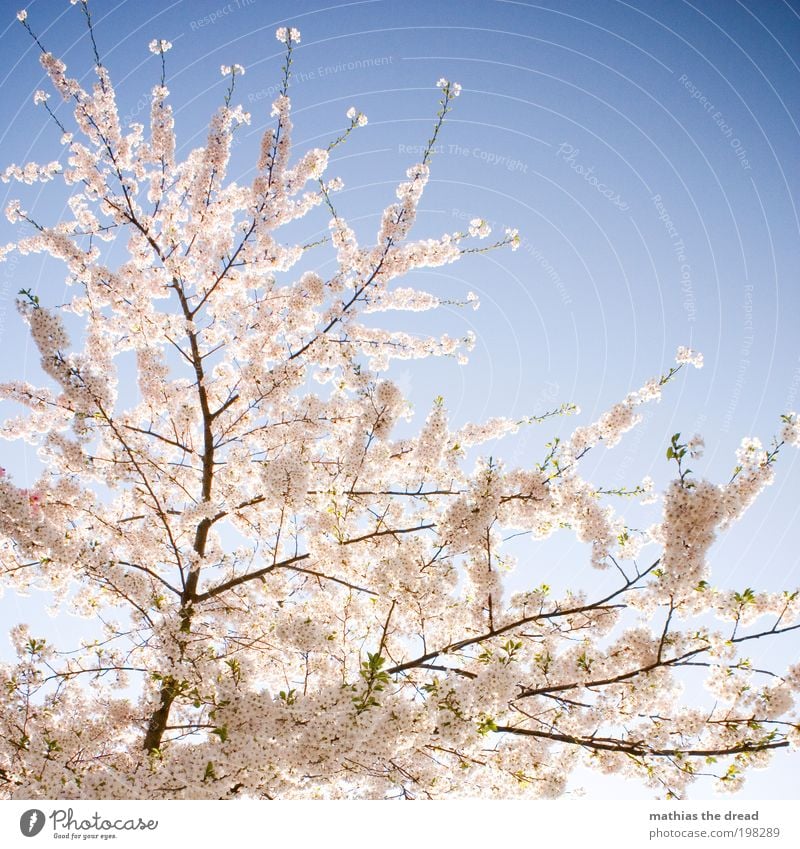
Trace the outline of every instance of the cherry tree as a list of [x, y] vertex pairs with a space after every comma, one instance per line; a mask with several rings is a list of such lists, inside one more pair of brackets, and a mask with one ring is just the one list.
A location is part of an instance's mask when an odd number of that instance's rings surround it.
[[[378, 312], [435, 310], [441, 298], [397, 283], [412, 270], [452, 263], [472, 253], [518, 246], [515, 231], [493, 240], [484, 220], [431, 240], [410, 237], [440, 131], [461, 88], [441, 78], [439, 109], [423, 154], [384, 211], [373, 243], [361, 244], [334, 200], [342, 181], [325, 176], [330, 152], [367, 121], [354, 107], [329, 146], [293, 154], [290, 86], [296, 28], [276, 31], [286, 50], [282, 80], [251, 183], [227, 179], [233, 138], [251, 118], [234, 100], [242, 66], [221, 67], [228, 87], [203, 144], [178, 162], [166, 70], [169, 41], [150, 43], [162, 76], [152, 90], [149, 126], [121, 124], [112, 83], [95, 42], [88, 3], [82, 2], [94, 51], [96, 83], [86, 90], [40, 42], [23, 10], [17, 17], [41, 50], [40, 62], [67, 111], [35, 93], [59, 132], [65, 153], [57, 160], [8, 166], [3, 180], [32, 184], [61, 178], [70, 191], [68, 219], [43, 222], [16, 200], [5, 209], [10, 222], [26, 221], [31, 233], [0, 251], [48, 255], [63, 263], [74, 297], [59, 307], [49, 292], [21, 291], [17, 306], [41, 358], [42, 386], [21, 379], [0, 385], [3, 402], [25, 410], [2, 424], [1, 436], [38, 447], [42, 474], [24, 489], [3, 469], [0, 481], [0, 586], [9, 591], [49, 590], [58, 611], [91, 618], [103, 632], [76, 645], [54, 645], [22, 623], [10, 630], [19, 661], [0, 666], [0, 792], [8, 798], [402, 798], [558, 796], [577, 764], [639, 778], [661, 795], [681, 797], [699, 775], [715, 775], [721, 788], [736, 790], [749, 767], [765, 765], [774, 749], [800, 744], [800, 720], [793, 708], [800, 669], [754, 669], [745, 654], [752, 641], [793, 639], [800, 624], [800, 593], [717, 588], [708, 564], [709, 548], [772, 480], [776, 459], [786, 444], [800, 444], [798, 416], [785, 414], [780, 435], [767, 449], [756, 439], [743, 440], [731, 479], [720, 485], [697, 476], [686, 464], [702, 452], [702, 439], [674, 436], [666, 452], [676, 474], [659, 498], [650, 482], [611, 491], [581, 476], [586, 453], [613, 446], [639, 422], [639, 406], [659, 400], [666, 385], [703, 357], [682, 347], [674, 365], [567, 438], [548, 442], [538, 463], [508, 468], [481, 447], [524, 424], [500, 418], [454, 429], [439, 398], [411, 438], [396, 435], [410, 408], [386, 370], [395, 359], [464, 355], [473, 340], [380, 329]], [[605, 594], [552, 592], [527, 564], [529, 546], [566, 528], [590, 546], [591, 566], [617, 577]], [[619, 495], [657, 502], [648, 530], [630, 529], [614, 505]], [[685, 677], [700, 670], [714, 698], [711, 708], [686, 696]], [[305, 219], [327, 222], [328, 236], [301, 241], [282, 237]], [[335, 272], [324, 276], [312, 269], [322, 251], [335, 253]], [[579, 411], [568, 403], [528, 423]], [[82, 326], [83, 347], [71, 344], [67, 325]], [[135, 360], [135, 385], [117, 376]], [[527, 533], [523, 554], [507, 537]]]

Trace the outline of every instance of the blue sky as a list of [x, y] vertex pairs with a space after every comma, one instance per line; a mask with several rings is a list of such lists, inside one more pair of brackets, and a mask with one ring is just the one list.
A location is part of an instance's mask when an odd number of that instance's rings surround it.
[[[376, 233], [380, 212], [430, 131], [437, 102], [436, 80], [443, 75], [464, 86], [443, 134], [417, 227], [421, 237], [459, 228], [472, 216], [520, 229], [522, 247], [418, 274], [415, 281], [453, 299], [475, 290], [483, 304], [478, 312], [451, 308], [417, 321], [414, 330], [476, 331], [478, 344], [466, 368], [448, 360], [401, 366], [392, 373], [423, 415], [435, 395], [443, 394], [454, 421], [536, 414], [567, 400], [580, 404], [584, 424], [669, 364], [679, 344], [704, 352], [706, 368], [681, 375], [640, 429], [615, 449], [586, 459], [587, 474], [610, 485], [634, 484], [646, 474], [667, 481], [664, 448], [671, 432], [704, 433], [708, 450], [695, 472], [721, 482], [729, 477], [741, 436], [772, 437], [784, 411], [800, 408], [798, 145], [800, 114], [800, 2], [578, 1], [554, 2], [375, 0], [347, 3], [234, 0], [98, 2], [93, 3], [98, 43], [115, 82], [122, 115], [146, 121], [148, 94], [160, 72], [146, 47], [151, 38], [169, 38], [168, 73], [182, 153], [203, 142], [204, 127], [225, 92], [218, 65], [239, 62], [247, 68], [237, 93], [253, 119], [236, 150], [231, 176], [243, 181], [251, 168], [279, 77], [281, 51], [273, 29], [290, 23], [303, 31], [295, 57], [294, 113], [297, 148], [325, 143], [342, 127], [350, 104], [368, 113], [370, 124], [339, 149], [329, 171], [346, 180], [338, 207], [366, 240]], [[714, 549], [715, 579], [724, 584], [775, 589], [800, 585], [800, 459], [790, 450], [780, 460], [776, 482]], [[14, 18], [18, 3], [1, 2], [0, 107], [8, 122], [0, 132], [1, 163], [51, 159], [58, 148], [56, 135], [30, 97], [43, 84], [34, 46]], [[37, 375], [36, 360], [12, 306], [17, 289], [31, 285], [50, 304], [64, 299], [63, 280], [51, 265], [27, 262], [0, 265], [0, 379]], [[43, 40], [82, 79], [92, 65], [81, 14], [68, 3], [33, 0], [28, 18]], [[536, 583], [567, 573], [585, 585], [595, 580], [579, 544], [560, 539], [534, 550]], [[513, 464], [536, 462], [555, 427], [547, 425], [498, 447]], [[53, 185], [24, 194], [16, 186], [0, 186], [4, 201], [22, 193], [30, 209], [55, 220], [62, 197]], [[789, 762], [751, 778], [742, 796], [784, 798]], [[35, 477], [35, 458], [0, 447], [1, 462], [21, 479]], [[634, 786], [586, 780], [590, 796], [639, 795]], [[27, 603], [5, 599], [0, 609], [16, 620]], [[14, 228], [1, 222], [0, 243], [14, 239]], [[783, 650], [796, 660], [800, 647], [796, 639]]]

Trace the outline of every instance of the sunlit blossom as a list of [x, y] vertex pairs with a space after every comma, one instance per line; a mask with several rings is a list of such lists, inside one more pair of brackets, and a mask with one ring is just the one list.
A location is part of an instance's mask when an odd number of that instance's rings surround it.
[[[2, 438], [34, 447], [38, 465], [24, 486], [0, 467], [0, 590], [47, 593], [54, 613], [92, 620], [73, 646], [19, 623], [8, 628], [16, 659], [0, 664], [0, 791], [19, 799], [223, 798], [558, 797], [578, 763], [682, 795], [700, 772], [715, 775], [724, 791], [736, 790], [747, 767], [763, 767], [774, 745], [798, 747], [799, 663], [785, 670], [767, 653], [753, 670], [744, 649], [800, 624], [800, 593], [756, 589], [711, 567], [711, 547], [773, 481], [779, 453], [800, 442], [797, 413], [782, 416], [780, 440], [742, 439], [720, 484], [702, 466], [703, 437], [674, 435], [631, 480], [637, 426], [685, 370], [668, 363], [570, 427], [554, 419], [582, 414], [572, 399], [544, 405], [536, 362], [525, 373], [527, 392], [506, 406], [516, 412], [464, 422], [452, 386], [415, 409], [403, 392], [409, 362], [440, 356], [446, 369], [466, 362], [477, 343], [466, 308], [480, 301], [448, 267], [471, 254], [520, 248], [520, 233], [508, 227], [489, 244], [492, 227], [479, 215], [455, 232], [415, 231], [432, 173], [430, 149], [408, 167], [372, 223], [353, 222], [341, 179], [329, 175], [334, 147], [351, 142], [368, 119], [353, 106], [341, 136], [298, 151], [289, 89], [279, 88], [259, 143], [235, 145], [251, 116], [232, 98], [242, 65], [221, 65], [228, 83], [202, 139], [181, 147], [165, 79], [149, 83], [148, 113], [132, 124], [122, 119], [108, 69], [88, 89], [50, 52], [39, 61], [62, 102], [62, 158], [5, 166], [2, 181], [23, 186], [56, 181], [59, 218], [37, 221], [38, 205], [7, 198], [6, 217], [20, 228], [15, 242], [0, 248], [0, 262], [36, 254], [48, 267], [47, 286], [22, 280], [15, 305], [39, 364], [0, 386], [11, 415], [0, 424]], [[569, 535], [577, 540], [565, 579], [547, 582], [555, 564], [536, 554], [536, 542]], [[443, 120], [461, 86], [442, 77], [430, 97]], [[707, 702], [682, 688], [690, 663], [714, 698]], [[604, 572], [602, 589], [580, 589], [587, 565]], [[276, 33], [289, 57], [300, 31], [282, 26]], [[676, 363], [703, 366], [702, 354], [681, 346]], [[421, 315], [447, 311], [444, 332]], [[172, 44], [153, 39], [149, 50], [163, 55]], [[68, 295], [50, 277], [61, 267]], [[592, 479], [608, 468], [612, 483]], [[499, 284], [489, 273], [481, 292]]]

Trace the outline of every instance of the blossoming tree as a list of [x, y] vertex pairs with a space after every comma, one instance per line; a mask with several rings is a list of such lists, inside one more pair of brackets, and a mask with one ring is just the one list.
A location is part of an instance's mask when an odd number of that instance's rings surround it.
[[[123, 798], [557, 796], [577, 763], [637, 777], [666, 795], [678, 796], [702, 772], [735, 790], [747, 766], [763, 765], [773, 750], [800, 742], [792, 695], [800, 688], [800, 669], [753, 669], [743, 653], [753, 640], [776, 639], [800, 627], [799, 594], [716, 589], [706, 559], [714, 539], [769, 484], [780, 448], [800, 441], [797, 415], [785, 415], [782, 438], [766, 451], [756, 439], [743, 441], [732, 480], [717, 486], [685, 468], [702, 443], [675, 436], [666, 452], [677, 473], [663, 494], [660, 518], [648, 531], [633, 531], [610, 505], [611, 493], [581, 476], [581, 458], [601, 444], [610, 447], [638, 422], [637, 411], [699, 355], [680, 348], [677, 363], [567, 439], [550, 442], [540, 463], [516, 469], [485, 459], [468, 471], [464, 451], [516, 429], [521, 423], [500, 419], [452, 430], [443, 402], [436, 401], [414, 439], [392, 435], [408, 408], [396, 384], [382, 375], [393, 359], [459, 354], [469, 341], [376, 329], [372, 312], [435, 309], [439, 298], [395, 283], [411, 270], [454, 262], [471, 252], [517, 245], [514, 231], [485, 248], [486, 222], [428, 241], [409, 238], [438, 135], [460, 87], [442, 79], [439, 114], [424, 153], [384, 212], [374, 244], [362, 245], [333, 201], [340, 182], [325, 176], [330, 151], [367, 119], [352, 108], [343, 133], [326, 148], [292, 155], [289, 86], [296, 29], [277, 30], [286, 50], [283, 80], [250, 185], [225, 180], [235, 131], [250, 118], [232, 99], [241, 66], [222, 67], [229, 86], [203, 145], [178, 162], [165, 71], [166, 40], [150, 43], [163, 71], [153, 92], [149, 126], [121, 126], [111, 81], [95, 45], [96, 85], [86, 91], [41, 44], [21, 11], [56, 93], [71, 105], [76, 127], [67, 128], [43, 91], [35, 96], [59, 127], [64, 160], [8, 167], [4, 179], [29, 183], [60, 178], [71, 188], [70, 219], [48, 224], [13, 201], [5, 211], [12, 222], [26, 220], [33, 234], [1, 250], [48, 254], [64, 263], [75, 296], [64, 307], [51, 307], [48, 294], [23, 290], [17, 306], [40, 354], [46, 386], [19, 380], [0, 385], [0, 397], [27, 410], [2, 424], [2, 437], [37, 445], [44, 469], [36, 484], [24, 490], [4, 471], [0, 480], [0, 573], [3, 588], [52, 590], [59, 609], [98, 619], [103, 636], [57, 647], [20, 624], [11, 631], [19, 662], [0, 666], [0, 794], [17, 798]], [[522, 591], [509, 593], [507, 575], [518, 565], [504, 538], [513, 531], [541, 539], [564, 527], [591, 546], [591, 564], [616, 574], [615, 588], [600, 597], [576, 590], [559, 597], [520, 563]], [[325, 242], [282, 242], [282, 231], [318, 208], [330, 225]], [[688, 667], [703, 669], [716, 700], [712, 708], [687, 703], [680, 686]], [[334, 274], [298, 271], [328, 244], [337, 257]], [[118, 241], [126, 252], [123, 262], [104, 264], [98, 243]], [[119, 386], [116, 368], [125, 356], [135, 358], [136, 384]], [[71, 346], [62, 312], [85, 327], [83, 349]], [[627, 494], [651, 496], [648, 482]]]

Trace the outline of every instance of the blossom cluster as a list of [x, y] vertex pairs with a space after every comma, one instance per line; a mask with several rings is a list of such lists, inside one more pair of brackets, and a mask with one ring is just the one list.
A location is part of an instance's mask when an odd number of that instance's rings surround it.
[[170, 41], [163, 39], [153, 39], [149, 44], [149, 49], [151, 53], [158, 54], [163, 54], [170, 50], [173, 46]]
[[277, 40], [285, 44], [294, 43], [299, 43], [301, 38], [300, 31], [295, 28], [291, 28], [281, 27], [276, 30], [276, 36]]
[[[658, 498], [654, 481], [610, 491], [587, 477], [585, 455], [618, 446], [684, 365], [702, 366], [702, 355], [682, 346], [667, 373], [646, 381], [595, 419], [546, 444], [538, 463], [503, 464], [486, 445], [551, 416], [452, 424], [444, 397], [435, 399], [410, 437], [413, 409], [385, 370], [396, 360], [442, 356], [462, 360], [475, 341], [471, 332], [428, 336], [380, 324], [383, 313], [478, 305], [473, 292], [457, 303], [398, 280], [410, 273], [459, 261], [467, 252], [520, 246], [516, 230], [481, 248], [465, 247], [492, 235], [486, 220], [474, 217], [464, 231], [417, 239], [411, 234], [432, 170], [428, 153], [406, 170], [370, 239], [361, 238], [337, 201], [342, 182], [326, 175], [340, 143], [367, 118], [352, 107], [339, 139], [296, 156], [288, 68], [246, 184], [229, 179], [234, 135], [251, 117], [227, 95], [210, 120], [205, 142], [179, 159], [167, 80], [153, 86], [148, 128], [121, 120], [108, 70], [98, 64], [96, 86], [87, 91], [50, 52], [41, 61], [55, 90], [73, 108], [63, 164], [10, 166], [3, 178], [27, 184], [61, 177], [71, 194], [66, 220], [48, 226], [15, 200], [6, 207], [9, 219], [35, 222], [34, 231], [0, 253], [43, 254], [63, 264], [72, 299], [56, 308], [51, 293], [23, 290], [17, 306], [40, 357], [42, 387], [19, 380], [0, 385], [0, 399], [16, 409], [0, 426], [4, 440], [26, 440], [38, 449], [42, 475], [24, 488], [0, 468], [0, 590], [52, 592], [54, 607], [89, 619], [86, 639], [77, 647], [55, 646], [23, 625], [11, 629], [18, 662], [0, 665], [0, 794], [15, 798], [331, 798], [554, 797], [564, 793], [570, 772], [584, 761], [599, 771], [637, 777], [659, 792], [681, 797], [700, 772], [714, 772], [725, 789], [736, 789], [746, 768], [764, 765], [775, 747], [798, 746], [800, 669], [753, 670], [742, 651], [756, 639], [774, 639], [800, 622], [800, 594], [716, 585], [709, 557], [715, 541], [769, 485], [783, 444], [800, 445], [798, 414], [785, 414], [780, 443], [741, 442], [732, 479], [720, 485], [689, 473], [683, 458], [700, 459], [704, 438], [674, 436], [667, 451], [675, 475]], [[536, 576], [535, 543], [569, 530], [612, 588], [602, 594], [552, 590]], [[715, 704], [700, 711], [684, 693], [685, 667], [702, 666]], [[633, 529], [615, 506], [626, 494], [655, 505], [647, 530]], [[442, 78], [436, 136], [459, 85]], [[275, 35], [289, 53], [301, 33], [283, 26]], [[71, 322], [83, 322], [77, 346], [66, 331]], [[170, 42], [153, 40], [149, 50], [163, 56]], [[221, 66], [226, 78], [245, 73], [235, 64]], [[508, 593], [511, 573], [523, 590]], [[579, 412], [566, 404], [551, 415]]]

